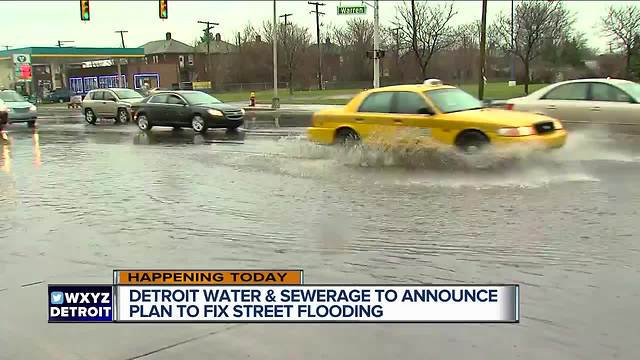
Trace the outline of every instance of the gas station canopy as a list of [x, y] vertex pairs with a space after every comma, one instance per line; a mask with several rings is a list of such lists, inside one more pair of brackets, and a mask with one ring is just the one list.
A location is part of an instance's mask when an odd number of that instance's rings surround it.
[[27, 54], [31, 56], [31, 61], [33, 65], [56, 63], [56, 64], [69, 63], [80, 63], [88, 61], [106, 60], [118, 58], [144, 58], [144, 48], [103, 48], [81, 47], [26, 47], [0, 51], [0, 61], [5, 60], [10, 60], [13, 54]]

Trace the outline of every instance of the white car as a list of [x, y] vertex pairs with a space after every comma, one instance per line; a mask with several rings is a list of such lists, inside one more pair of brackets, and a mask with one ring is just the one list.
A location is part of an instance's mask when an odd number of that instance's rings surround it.
[[640, 84], [625, 80], [613, 79], [584, 79], [561, 82], [547, 86], [527, 96], [506, 100], [504, 107], [509, 110], [513, 110], [538, 113], [553, 117], [565, 122], [571, 122], [601, 124], [608, 124], [612, 123], [621, 124], [640, 125]]

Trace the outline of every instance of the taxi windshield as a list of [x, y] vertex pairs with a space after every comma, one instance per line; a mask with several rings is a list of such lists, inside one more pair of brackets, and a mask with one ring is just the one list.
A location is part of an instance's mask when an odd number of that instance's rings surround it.
[[425, 94], [436, 106], [442, 113], [449, 113], [483, 108], [482, 103], [476, 98], [462, 90], [455, 88], [448, 88], [444, 89], [438, 89], [425, 92]]

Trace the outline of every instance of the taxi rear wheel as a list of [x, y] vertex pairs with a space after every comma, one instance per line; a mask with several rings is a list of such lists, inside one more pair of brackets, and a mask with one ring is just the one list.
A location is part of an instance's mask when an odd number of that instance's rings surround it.
[[345, 145], [352, 145], [357, 143], [361, 140], [360, 139], [359, 135], [353, 130], [348, 128], [342, 128], [337, 131], [336, 134], [335, 140], [336, 144]]
[[467, 131], [463, 131], [456, 139], [455, 143], [458, 149], [466, 153], [475, 153], [483, 149], [489, 144], [489, 140], [485, 134], [479, 131], [475, 130], [469, 130]]

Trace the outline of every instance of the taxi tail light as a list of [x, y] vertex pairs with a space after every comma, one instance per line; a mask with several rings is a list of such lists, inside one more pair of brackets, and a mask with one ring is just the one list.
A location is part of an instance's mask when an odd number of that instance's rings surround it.
[[513, 110], [514, 106], [514, 104], [510, 104], [508, 103], [504, 105], [504, 109], [507, 110]]

